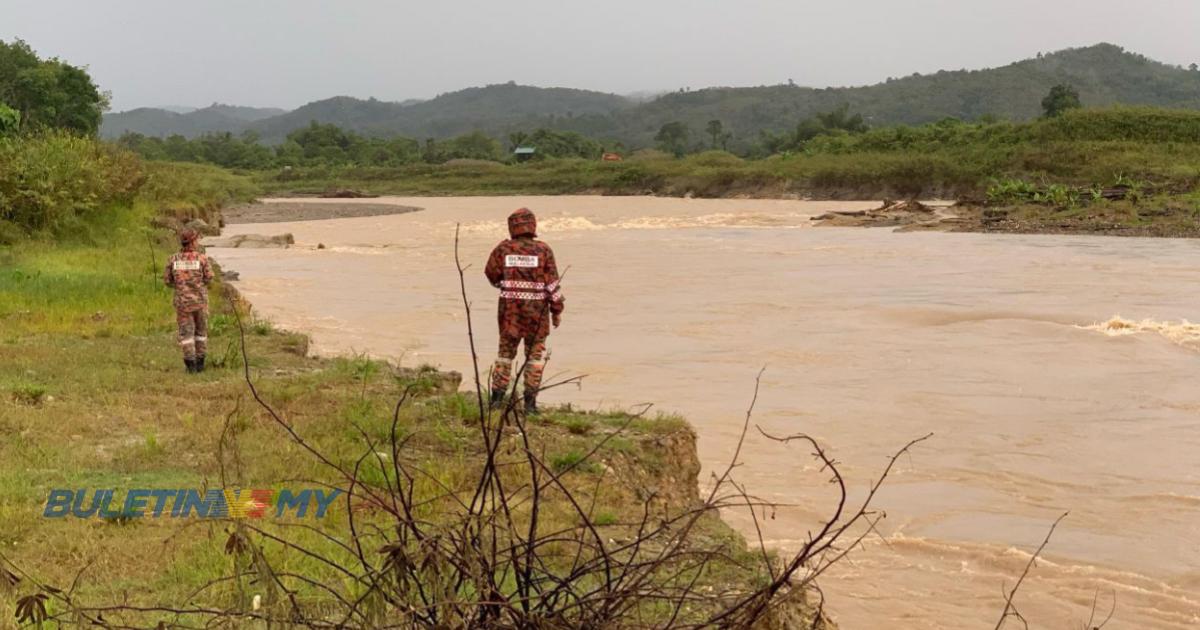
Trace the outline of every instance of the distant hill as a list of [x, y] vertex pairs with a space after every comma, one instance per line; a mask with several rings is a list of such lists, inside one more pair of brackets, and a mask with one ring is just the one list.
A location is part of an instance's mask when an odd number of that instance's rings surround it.
[[386, 102], [373, 99], [364, 100], [343, 96], [310, 103], [292, 112], [251, 125], [267, 141], [282, 141], [288, 132], [315, 121], [332, 124], [369, 135], [402, 135], [420, 138], [431, 137], [442, 138], [479, 130], [498, 135], [524, 124], [544, 124], [560, 118], [595, 115], [607, 116], [631, 106], [632, 102], [620, 96], [599, 92], [562, 88], [543, 88], [506, 83], [451, 92], [426, 101]]
[[1133, 104], [1200, 109], [1200, 72], [1160, 63], [1108, 43], [1085, 48], [1069, 49], [993, 69], [946, 71], [925, 75], [916, 74], [865, 87], [819, 89], [787, 85], [746, 88], [713, 88], [665, 95], [639, 107], [632, 115], [618, 121], [620, 137], [646, 142], [663, 123], [678, 120], [688, 123], [694, 132], [701, 133], [708, 120], [719, 119], [737, 138], [750, 139], [761, 130], [779, 131], [793, 126], [801, 119], [848, 104], [851, 111], [862, 114], [871, 125], [924, 123], [952, 117], [971, 121], [987, 114], [1013, 120], [1028, 120], [1041, 115], [1041, 100], [1055, 84], [1070, 83], [1078, 90], [1085, 106]]
[[544, 126], [624, 141], [629, 146], [648, 146], [662, 123], [681, 120], [690, 126], [694, 142], [702, 141], [708, 120], [721, 120], [736, 146], [751, 143], [762, 130], [779, 132], [814, 114], [846, 104], [874, 125], [927, 122], [949, 117], [971, 120], [987, 115], [1022, 121], [1040, 115], [1040, 101], [1054, 84], [1069, 83], [1077, 88], [1085, 105], [1134, 104], [1200, 109], [1200, 72], [1160, 63], [1108, 43], [1089, 47], [1065, 50], [993, 69], [944, 71], [926, 75], [916, 74], [869, 86], [845, 88], [814, 88], [791, 85], [714, 88], [665, 94], [644, 102], [612, 94], [582, 90], [502, 84], [451, 92], [426, 101], [397, 103], [341, 97], [314, 102], [293, 111], [258, 119], [236, 115], [229, 106], [216, 106], [181, 115], [147, 108], [106, 116], [102, 134], [111, 138], [128, 129], [149, 135], [194, 134], [219, 130], [256, 130], [266, 141], [279, 142], [291, 131], [315, 121], [334, 124], [366, 134], [442, 138], [476, 130], [499, 136], [515, 130]]
[[191, 138], [206, 133], [223, 131], [242, 132], [250, 123], [285, 114], [287, 110], [276, 108], [257, 108], [225, 105], [215, 103], [208, 107], [181, 112], [160, 108], [142, 108], [105, 115], [100, 132], [102, 137], [115, 138], [129, 131], [151, 136], [166, 136], [176, 134]]

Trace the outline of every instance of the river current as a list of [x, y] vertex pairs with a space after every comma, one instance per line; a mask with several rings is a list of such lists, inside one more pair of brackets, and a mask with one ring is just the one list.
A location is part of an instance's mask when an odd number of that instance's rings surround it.
[[[362, 353], [470, 372], [465, 321], [453, 257], [456, 224], [461, 226], [461, 247], [484, 368], [495, 357], [495, 293], [481, 273], [487, 253], [505, 234], [505, 216], [520, 205], [533, 209], [565, 275], [566, 314], [550, 340], [548, 375], [586, 374], [582, 387], [547, 391], [545, 401], [594, 408], [631, 408], [644, 402], [685, 416], [698, 430], [702, 463], [712, 471], [731, 456], [759, 371], [765, 367], [753, 422], [773, 434], [808, 433], [832, 450], [858, 497], [901, 445], [928, 432], [934, 435], [900, 460], [877, 500], [888, 515], [874, 537], [821, 580], [828, 608], [843, 628], [992, 628], [1003, 609], [1002, 587], [1011, 586], [1057, 516], [1069, 511], [1016, 600], [1031, 628], [1082, 628], [1096, 607], [1096, 624], [1117, 604], [1108, 628], [1200, 628], [1200, 327], [1187, 322], [1200, 319], [1200, 241], [1075, 236], [896, 233], [886, 229], [812, 228], [809, 218], [832, 209], [866, 209], [875, 203], [672, 199], [640, 197], [371, 198], [424, 209], [411, 214], [228, 227], [226, 234], [293, 232], [297, 246], [286, 250], [210, 249], [223, 265], [241, 273], [239, 287], [259, 312], [279, 325], [311, 333], [317, 354]], [[776, 445], [752, 431], [737, 476], [756, 494], [788, 505], [765, 523], [769, 544], [787, 549], [832, 510], [832, 489], [805, 447]], [[753, 538], [749, 517], [731, 512], [726, 518]]]

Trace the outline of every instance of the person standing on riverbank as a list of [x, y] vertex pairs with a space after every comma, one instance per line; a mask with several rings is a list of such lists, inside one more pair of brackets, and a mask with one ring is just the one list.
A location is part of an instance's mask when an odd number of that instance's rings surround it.
[[176, 312], [178, 328], [178, 340], [182, 350], [185, 365], [188, 373], [204, 372], [205, 366], [208, 320], [208, 305], [207, 292], [214, 276], [210, 262], [206, 255], [197, 250], [199, 235], [195, 230], [187, 229], [180, 233], [181, 250], [169, 258], [164, 271], [164, 283], [174, 289], [174, 305]]
[[491, 404], [496, 407], [502, 402], [512, 378], [512, 370], [518, 347], [523, 342], [526, 361], [524, 368], [524, 405], [526, 413], [537, 413], [537, 397], [543, 374], [547, 341], [551, 323], [556, 329], [560, 324], [565, 304], [553, 251], [549, 245], [536, 239], [537, 220], [534, 214], [526, 208], [520, 208], [508, 217], [509, 238], [496, 246], [489, 257], [485, 270], [489, 282], [500, 290], [498, 309], [499, 341], [499, 356], [493, 367], [491, 383]]

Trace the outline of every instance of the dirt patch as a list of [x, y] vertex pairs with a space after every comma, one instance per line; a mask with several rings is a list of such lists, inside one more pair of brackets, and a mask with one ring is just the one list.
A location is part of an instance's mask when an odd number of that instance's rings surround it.
[[242, 205], [224, 209], [223, 214], [225, 224], [269, 223], [320, 220], [377, 216], [400, 214], [422, 210], [416, 207], [377, 203], [359, 203], [321, 202], [314, 203], [282, 202], [278, 203], [259, 203]]
[[956, 218], [944, 208], [923, 204], [914, 200], [896, 202], [885, 201], [881, 207], [873, 209], [857, 211], [837, 211], [824, 214], [813, 218], [817, 225], [839, 227], [908, 227], [941, 225], [946, 220]]
[[893, 227], [898, 232], [926, 231], [1036, 234], [1075, 234], [1147, 237], [1200, 238], [1200, 205], [1195, 201], [1173, 198], [1148, 202], [1138, 202], [1113, 196], [1089, 204], [1072, 207], [1055, 207], [1043, 204], [1028, 204], [997, 207], [969, 201], [962, 201], [952, 206], [929, 206], [915, 201], [887, 202], [879, 208], [862, 211], [833, 212], [812, 218], [816, 225], [840, 227]]
[[976, 205], [960, 205], [954, 209], [959, 218], [956, 223], [939, 226], [946, 231], [1033, 234], [1081, 234], [1115, 236], [1183, 238], [1200, 238], [1200, 208], [1194, 203], [1176, 199], [1169, 199], [1164, 201], [1135, 203], [1127, 200], [1107, 201], [1075, 208], [1057, 208], [1031, 204], [1003, 207], [992, 207]]
[[254, 234], [248, 234], [234, 235], [229, 237], [204, 239], [201, 243], [207, 248], [288, 248], [295, 243], [293, 235], [289, 233], [271, 236]]
[[322, 198], [376, 198], [380, 196], [378, 195], [365, 193], [350, 189], [336, 189], [324, 192], [319, 196]]

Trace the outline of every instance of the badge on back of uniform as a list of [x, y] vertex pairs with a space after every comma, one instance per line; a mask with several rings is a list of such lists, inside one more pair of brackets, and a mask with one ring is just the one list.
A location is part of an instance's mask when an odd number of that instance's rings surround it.
[[512, 267], [535, 268], [539, 266], [539, 257], [535, 255], [510, 255], [505, 256], [505, 267]]
[[200, 271], [201, 265], [199, 260], [177, 260], [173, 262], [173, 270], [178, 271]]

